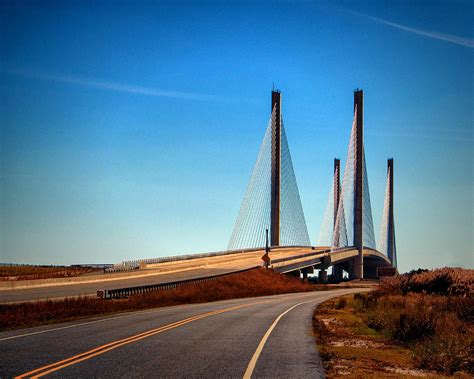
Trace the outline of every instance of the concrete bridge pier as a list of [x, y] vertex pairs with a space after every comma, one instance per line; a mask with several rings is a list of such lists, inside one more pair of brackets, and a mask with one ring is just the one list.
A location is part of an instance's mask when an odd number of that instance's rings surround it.
[[319, 273], [319, 283], [322, 284], [326, 284], [328, 282], [328, 278], [327, 269], [321, 269]]
[[340, 264], [338, 264], [333, 266], [333, 281], [338, 282], [343, 280], [343, 266]]
[[308, 276], [308, 274], [310, 274], [314, 273], [314, 271], [313, 267], [307, 267], [300, 269], [300, 270], [302, 277], [302, 281], [307, 280]]
[[300, 270], [301, 272], [301, 277], [302, 281], [303, 281], [307, 280], [308, 276], [308, 271], [306, 269], [302, 269]]
[[354, 260], [351, 260], [347, 262], [347, 269], [349, 281], [350, 280], [356, 279], [356, 276], [354, 274]]

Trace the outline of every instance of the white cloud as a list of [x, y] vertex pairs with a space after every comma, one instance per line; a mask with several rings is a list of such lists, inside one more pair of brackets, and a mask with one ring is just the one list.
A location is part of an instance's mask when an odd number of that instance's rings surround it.
[[217, 96], [191, 92], [173, 91], [154, 88], [150, 88], [120, 83], [97, 80], [86, 79], [81, 77], [32, 72], [20, 70], [8, 70], [5, 72], [12, 74], [37, 79], [77, 85], [105, 90], [109, 90], [119, 92], [137, 94], [147, 96], [164, 97], [189, 100], [208, 101], [221, 101], [226, 99]]
[[470, 48], [474, 48], [474, 40], [469, 38], [459, 37], [459, 36], [431, 31], [415, 28], [400, 24], [376, 17], [368, 15], [353, 11], [347, 11], [349, 12], [372, 20], [376, 22], [396, 28], [405, 31], [416, 34], [435, 39], [452, 43]]

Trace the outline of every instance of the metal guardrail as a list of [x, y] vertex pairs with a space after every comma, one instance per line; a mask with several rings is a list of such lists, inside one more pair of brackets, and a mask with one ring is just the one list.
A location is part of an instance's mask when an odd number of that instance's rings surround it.
[[[175, 256], [155, 258], [149, 258], [136, 260], [126, 261], [122, 261], [121, 263], [114, 265], [114, 267], [106, 269], [105, 272], [108, 273], [128, 271], [140, 268], [140, 263], [153, 264], [195, 259], [219, 256], [252, 252], [266, 249], [263, 246], [258, 248], [233, 250], [205, 253], [190, 254]], [[275, 248], [306, 248], [311, 246], [296, 246], [284, 246], [272, 247]]]
[[231, 272], [204, 277], [183, 280], [171, 282], [148, 285], [122, 288], [108, 290], [106, 289], [101, 290], [97, 290], [97, 297], [104, 299], [118, 299], [127, 298], [128, 296], [147, 293], [152, 291], [173, 289], [181, 286], [195, 283], [199, 283], [215, 279], [233, 274], [236, 274], [244, 272], [260, 267], [261, 266], [255, 266], [250, 268]]

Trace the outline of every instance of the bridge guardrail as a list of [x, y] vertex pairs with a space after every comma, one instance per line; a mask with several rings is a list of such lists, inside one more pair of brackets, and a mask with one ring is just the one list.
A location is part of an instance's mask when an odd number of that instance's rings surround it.
[[177, 287], [194, 283], [199, 283], [211, 280], [214, 280], [221, 277], [244, 272], [257, 268], [262, 266], [255, 266], [250, 268], [226, 273], [213, 275], [212, 276], [196, 278], [170, 282], [148, 285], [141, 286], [137, 286], [122, 288], [108, 290], [104, 289], [97, 290], [97, 297], [104, 299], [114, 299], [125, 298], [132, 295], [138, 294], [142, 294], [153, 291], [162, 290], [167, 290], [177, 288]]

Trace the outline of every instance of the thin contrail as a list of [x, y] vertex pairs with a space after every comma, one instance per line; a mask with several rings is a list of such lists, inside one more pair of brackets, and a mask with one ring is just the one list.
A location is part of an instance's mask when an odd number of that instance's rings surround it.
[[439, 141], [462, 142], [473, 142], [473, 138], [471, 133], [458, 130], [456, 134], [452, 133], [446, 134], [441, 134], [439, 130], [429, 131], [425, 131], [421, 130], [416, 132], [404, 131], [379, 130], [377, 131], [371, 131], [363, 132], [370, 136], [380, 137], [407, 138], [417, 138], [425, 140], [427, 139], [432, 140]]
[[431, 31], [415, 28], [400, 24], [376, 17], [350, 10], [347, 11], [356, 15], [364, 17], [372, 20], [376, 22], [381, 23], [405, 31], [420, 35], [431, 38], [448, 42], [467, 47], [474, 48], [474, 40], [469, 38], [459, 37], [459, 36]]
[[223, 97], [198, 93], [164, 90], [156, 88], [150, 88], [120, 83], [97, 80], [86, 79], [81, 77], [60, 75], [25, 71], [19, 70], [6, 70], [7, 73], [42, 80], [46, 80], [89, 87], [105, 90], [110, 90], [118, 92], [137, 94], [148, 96], [173, 98], [190, 100], [207, 101], [226, 101]]

